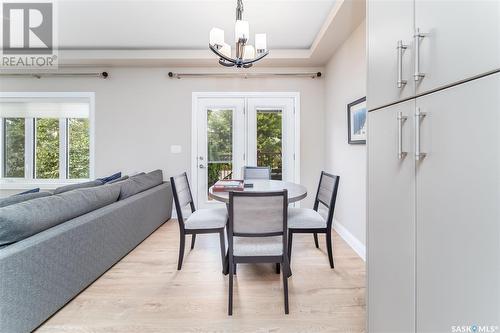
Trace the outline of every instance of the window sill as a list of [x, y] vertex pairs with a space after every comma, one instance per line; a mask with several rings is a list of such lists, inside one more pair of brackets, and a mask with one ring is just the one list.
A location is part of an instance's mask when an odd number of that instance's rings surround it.
[[39, 188], [43, 190], [53, 190], [59, 187], [71, 184], [86, 182], [91, 179], [72, 179], [66, 180], [62, 179], [48, 180], [36, 180], [14, 179], [0, 179], [0, 190], [27, 190], [35, 188]]

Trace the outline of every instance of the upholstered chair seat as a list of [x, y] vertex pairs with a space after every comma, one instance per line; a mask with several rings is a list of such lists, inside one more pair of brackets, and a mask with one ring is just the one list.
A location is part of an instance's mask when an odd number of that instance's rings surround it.
[[185, 229], [204, 229], [225, 228], [228, 217], [227, 210], [226, 206], [221, 208], [201, 209], [194, 211], [185, 222]]
[[317, 228], [319, 229], [327, 227], [327, 223], [325, 219], [321, 215], [318, 211], [312, 209], [304, 208], [296, 208], [292, 207], [288, 209], [288, 224], [289, 228], [300, 229], [306, 229]]
[[272, 236], [268, 237], [234, 237], [233, 240], [234, 256], [281, 256], [283, 253], [283, 241], [282, 236]]

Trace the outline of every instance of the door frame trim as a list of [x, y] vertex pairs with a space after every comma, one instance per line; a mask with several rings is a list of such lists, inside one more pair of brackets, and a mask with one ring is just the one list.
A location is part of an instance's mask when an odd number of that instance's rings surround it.
[[[191, 175], [191, 187], [197, 189], [198, 183], [197, 160], [193, 153], [197, 151], [198, 133], [197, 115], [198, 107], [198, 100], [201, 98], [280, 98], [292, 98], [294, 101], [294, 145], [293, 145], [295, 154], [294, 165], [294, 180], [296, 183], [300, 183], [300, 92], [193, 92], [192, 95], [191, 132], [191, 149], [190, 153]], [[245, 99], [245, 112], [248, 110], [247, 103]], [[196, 198], [194, 203], [198, 205], [197, 198]]]

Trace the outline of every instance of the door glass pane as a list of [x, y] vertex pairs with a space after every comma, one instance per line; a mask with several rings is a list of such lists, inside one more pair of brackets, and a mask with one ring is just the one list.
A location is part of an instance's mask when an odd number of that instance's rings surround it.
[[36, 161], [35, 178], [42, 179], [55, 179], [59, 178], [59, 119], [55, 118], [42, 118], [36, 119], [35, 130], [36, 136], [35, 155]]
[[25, 178], [25, 118], [4, 118], [4, 143], [5, 147], [4, 154], [4, 177], [11, 178]]
[[90, 163], [89, 154], [89, 143], [90, 139], [89, 134], [89, 120], [86, 118], [73, 118], [68, 120], [68, 179], [74, 179], [89, 178], [89, 161]]
[[232, 178], [233, 158], [233, 149], [232, 144], [233, 140], [233, 111], [228, 109], [209, 109], [207, 116], [207, 127], [208, 159], [207, 163], [208, 169], [208, 175], [207, 190], [218, 180]]
[[282, 110], [257, 110], [257, 166], [267, 166], [271, 167], [271, 178], [275, 180], [282, 180]]

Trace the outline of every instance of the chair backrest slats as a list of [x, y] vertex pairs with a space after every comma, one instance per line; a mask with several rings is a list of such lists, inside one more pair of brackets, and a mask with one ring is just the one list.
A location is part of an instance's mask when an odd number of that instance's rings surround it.
[[233, 226], [234, 233], [247, 234], [255, 233], [256, 234], [275, 233], [283, 231], [283, 196], [259, 197], [245, 197], [237, 196], [233, 198], [233, 209], [234, 215], [233, 222]]
[[325, 173], [322, 173], [320, 181], [319, 186], [317, 197], [318, 202], [319, 201], [327, 207], [329, 207], [331, 203], [331, 199], [337, 182], [337, 180], [336, 176], [329, 175]]
[[340, 178], [339, 176], [334, 175], [327, 173], [323, 171], [321, 174], [320, 180], [314, 206], [314, 210], [318, 210], [320, 203], [327, 207], [328, 209], [327, 225], [331, 226], [333, 220], [333, 216], [336, 200]]
[[243, 179], [247, 180], [254, 179], [252, 180], [261, 179], [267, 180], [271, 179], [271, 171], [270, 167], [247, 166], [246, 166], [244, 167], [243, 168]]
[[183, 218], [182, 209], [189, 204], [193, 213], [195, 210], [194, 202], [192, 196], [187, 175], [185, 172], [180, 175], [170, 178], [177, 214], [179, 222], [183, 223]]
[[288, 203], [287, 190], [276, 192], [230, 192], [230, 233], [236, 236], [259, 237], [263, 237], [273, 235], [283, 235], [287, 229], [287, 211]]

